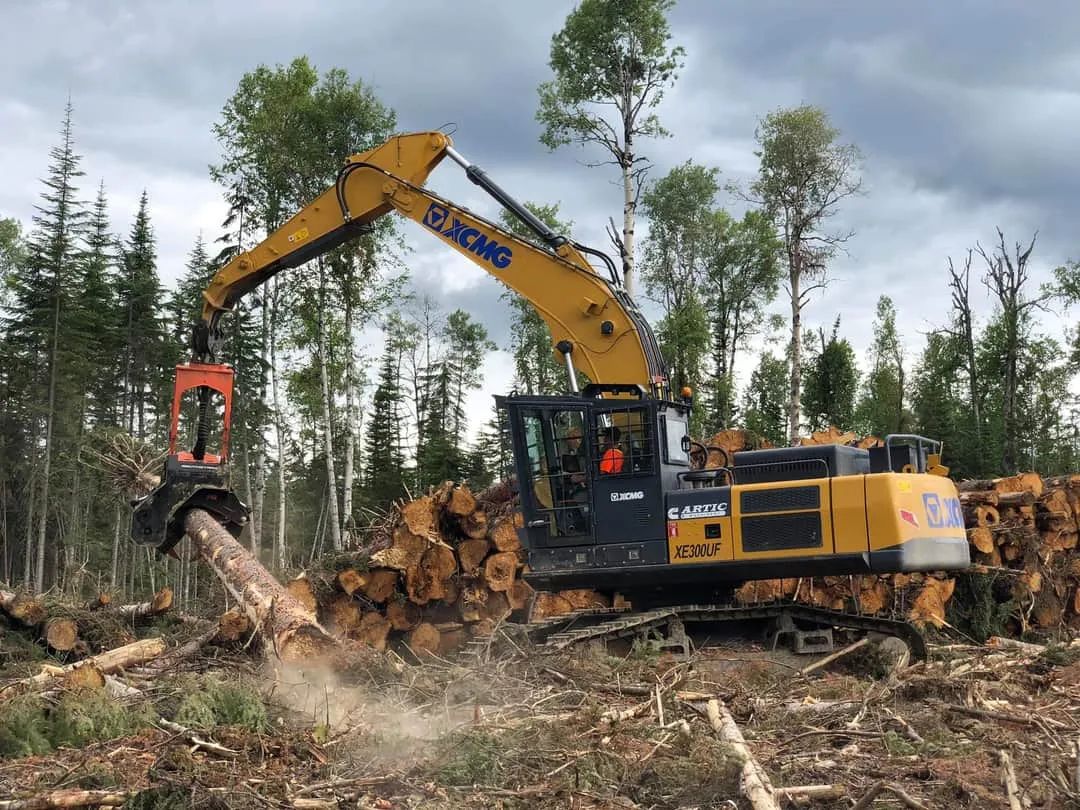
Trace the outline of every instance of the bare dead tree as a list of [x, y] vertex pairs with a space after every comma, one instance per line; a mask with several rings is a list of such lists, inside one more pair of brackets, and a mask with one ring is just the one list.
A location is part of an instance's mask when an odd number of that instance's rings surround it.
[[1026, 248], [1018, 240], [1014, 245], [1012, 255], [1007, 248], [1003, 232], [998, 226], [998, 244], [990, 254], [977, 242], [976, 250], [986, 264], [986, 274], [982, 280], [1000, 304], [1004, 343], [1003, 402], [1004, 445], [1002, 459], [1002, 473], [1015, 471], [1018, 462], [1017, 441], [1017, 403], [1018, 369], [1024, 334], [1024, 327], [1031, 309], [1043, 309], [1051, 294], [1045, 290], [1033, 298], [1027, 298], [1025, 288], [1029, 279], [1028, 265], [1038, 234], [1036, 230]]
[[970, 274], [974, 250], [968, 249], [962, 270], [956, 268], [951, 257], [948, 258], [949, 282], [953, 315], [953, 326], [942, 330], [960, 343], [963, 353], [963, 362], [968, 381], [977, 457], [982, 459], [982, 397], [976, 359], [976, 351], [974, 333], [974, 322], [970, 300]]

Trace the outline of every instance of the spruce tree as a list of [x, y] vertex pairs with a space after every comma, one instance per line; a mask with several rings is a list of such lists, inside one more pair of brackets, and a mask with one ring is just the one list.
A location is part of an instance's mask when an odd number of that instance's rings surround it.
[[144, 191], [141, 196], [138, 210], [123, 253], [123, 272], [119, 286], [120, 311], [123, 318], [124, 350], [123, 364], [124, 386], [124, 423], [128, 432], [147, 437], [147, 404], [162, 399], [160, 387], [166, 383], [157, 375], [163, 332], [157, 310], [161, 290], [156, 265], [156, 245], [149, 214], [148, 194]]
[[454, 405], [453, 393], [454, 374], [450, 364], [440, 359], [429, 365], [424, 374], [424, 388], [426, 392], [425, 417], [419, 433], [417, 453], [417, 471], [419, 488], [436, 485], [445, 480], [458, 480], [464, 467], [463, 454], [454, 436], [452, 428]]
[[75, 331], [80, 349], [93, 373], [86, 376], [88, 401], [87, 414], [93, 425], [114, 426], [119, 424], [120, 389], [121, 383], [117, 361], [123, 351], [123, 336], [119, 330], [117, 290], [119, 256], [116, 237], [109, 230], [108, 204], [103, 180], [90, 213], [84, 252], [80, 268], [81, 294], [75, 303], [78, 318]]
[[880, 296], [877, 305], [877, 319], [874, 326], [874, 341], [871, 354], [872, 366], [864, 384], [863, 393], [856, 410], [854, 427], [861, 433], [879, 436], [908, 432], [910, 425], [904, 408], [905, 386], [904, 352], [896, 326], [896, 311], [889, 296]]
[[858, 375], [854, 351], [850, 343], [838, 335], [840, 320], [838, 316], [828, 339], [823, 330], [819, 330], [820, 349], [811, 359], [806, 370], [802, 399], [803, 407], [810, 429], [819, 430], [834, 426], [844, 430], [851, 428], [853, 422], [855, 397], [857, 389]]
[[448, 392], [447, 399], [449, 407], [446, 417], [446, 423], [454, 448], [460, 454], [464, 445], [468, 425], [465, 410], [465, 399], [469, 391], [479, 389], [483, 378], [481, 369], [486, 353], [495, 349], [495, 344], [488, 339], [486, 329], [462, 310], [456, 310], [448, 316], [446, 326], [442, 337], [445, 343], [445, 355], [443, 370], [447, 377]]
[[[71, 356], [65, 350], [69, 343], [67, 331], [74, 299], [79, 295], [79, 243], [86, 227], [86, 212], [74, 182], [84, 174], [79, 167], [82, 158], [74, 152], [72, 121], [73, 107], [68, 102], [61, 131], [61, 143], [50, 151], [50, 163], [40, 204], [35, 206], [34, 229], [30, 237], [24, 270], [14, 277], [9, 321], [7, 325], [28, 366], [28, 391], [35, 409], [30, 415], [32, 443], [43, 448], [36, 479], [39, 485], [28, 520], [36, 525], [32, 534], [28, 530], [23, 572], [28, 585], [40, 591], [46, 586], [46, 541], [50, 516], [50, 489], [56, 441], [64, 432], [70, 433], [70, 426], [59, 412], [58, 403], [65, 409], [71, 408], [66, 384], [75, 376]], [[52, 548], [53, 570], [55, 574], [57, 556]], [[31, 567], [32, 554], [37, 564]]]
[[401, 436], [401, 406], [402, 398], [400, 372], [400, 346], [390, 335], [386, 342], [380, 363], [378, 381], [372, 400], [372, 410], [368, 422], [365, 439], [367, 451], [365, 458], [363, 493], [368, 502], [374, 504], [386, 504], [402, 496], [405, 490], [404, 466], [405, 462]]

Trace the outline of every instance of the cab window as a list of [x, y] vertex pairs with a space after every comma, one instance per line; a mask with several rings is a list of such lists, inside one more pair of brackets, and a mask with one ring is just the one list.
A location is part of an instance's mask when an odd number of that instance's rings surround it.
[[591, 445], [594, 467], [597, 474], [602, 476], [627, 475], [652, 472], [654, 465], [654, 451], [652, 431], [647, 409], [642, 407], [630, 407], [598, 413], [591, 437]]
[[535, 410], [523, 412], [522, 419], [530, 480], [529, 486], [536, 513], [529, 520], [546, 520], [548, 532], [553, 536], [568, 536], [588, 533], [588, 456], [584, 441], [584, 413], [576, 410]]

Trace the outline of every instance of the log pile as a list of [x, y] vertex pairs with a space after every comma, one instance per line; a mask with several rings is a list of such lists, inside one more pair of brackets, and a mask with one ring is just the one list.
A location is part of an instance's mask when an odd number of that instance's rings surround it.
[[[735, 453], [750, 450], [767, 449], [775, 446], [769, 441], [745, 429], [727, 429], [717, 433], [703, 443], [708, 452], [704, 466], [711, 469], [733, 464]], [[866, 449], [882, 445], [882, 440], [873, 436], [860, 437], [852, 431], [843, 431], [831, 425], [828, 429], [815, 432], [799, 441], [800, 446], [809, 446], [829, 444], [838, 444]]]
[[708, 452], [704, 467], [712, 469], [731, 465], [734, 461], [734, 453], [749, 450], [764, 449], [774, 447], [768, 440], [757, 436], [748, 430], [740, 429], [727, 429], [717, 433], [703, 443]]
[[800, 446], [814, 446], [830, 444], [835, 444], [855, 447], [866, 449], [883, 445], [882, 440], [874, 436], [858, 437], [853, 431], [842, 431], [838, 428], [830, 425], [827, 429], [814, 432], [808, 437], [801, 438], [799, 442]]
[[[982, 596], [996, 601], [991, 607], [1013, 605], [1010, 630], [1018, 634], [1030, 629], [1050, 630], [1065, 625], [1080, 630], [1080, 475], [1043, 478], [1032, 472], [997, 479], [962, 481], [958, 486], [975, 572], [999, 577], [1003, 583]], [[956, 596], [956, 578], [950, 574], [912, 574], [772, 580], [744, 583], [735, 596], [743, 605], [785, 597], [832, 609], [857, 608], [866, 613], [901, 614], [920, 624], [944, 627], [949, 604]]]
[[134, 639], [124, 631], [166, 613], [172, 605], [173, 595], [169, 588], [165, 587], [152, 596], [148, 602], [124, 605], [114, 605], [109, 594], [102, 593], [79, 608], [45, 600], [25, 593], [0, 590], [0, 615], [10, 627], [25, 633], [54, 653], [60, 654], [67, 660], [78, 660], [105, 649], [120, 636], [126, 642]]
[[[372, 535], [370, 548], [338, 563], [339, 570], [323, 578], [327, 586], [319, 593], [310, 587], [315, 576], [303, 578], [321, 622], [335, 634], [380, 649], [400, 641], [416, 654], [446, 654], [473, 638], [489, 637], [501, 621], [511, 617], [524, 620], [530, 608], [533, 620], [555, 616], [587, 607], [610, 606], [611, 601], [593, 591], [576, 590], [541, 595], [533, 605], [533, 589], [522, 579], [525, 555], [517, 532], [522, 520], [516, 512], [512, 487], [503, 482], [476, 494], [467, 487], [447, 482], [427, 494], [397, 506], [390, 520], [382, 522]], [[298, 580], [294, 580], [286, 587], [296, 589]]]

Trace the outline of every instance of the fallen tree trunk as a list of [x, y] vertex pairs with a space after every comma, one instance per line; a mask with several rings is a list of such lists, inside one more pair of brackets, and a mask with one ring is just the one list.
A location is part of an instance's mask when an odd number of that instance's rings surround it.
[[140, 640], [106, 652], [80, 662], [63, 667], [46, 666], [39, 674], [17, 681], [0, 691], [0, 700], [30, 691], [39, 691], [48, 687], [58, 685], [100, 688], [105, 684], [105, 676], [146, 663], [161, 655], [166, 649], [165, 641], [159, 637]]
[[308, 610], [272, 577], [254, 557], [205, 511], [194, 508], [186, 513], [184, 527], [203, 560], [209, 565], [258, 630], [269, 642], [277, 656], [283, 661], [292, 663], [337, 662], [344, 649], [312, 616]]
[[119, 606], [114, 609], [118, 615], [133, 622], [161, 615], [171, 608], [173, 601], [173, 593], [170, 587], [164, 587], [156, 593], [150, 601]]
[[180, 646], [170, 649], [163, 654], [149, 661], [143, 665], [127, 668], [127, 675], [146, 681], [151, 681], [155, 678], [167, 673], [175, 673], [180, 665], [187, 660], [192, 658], [208, 643], [216, 639], [219, 629], [211, 625], [211, 627], [195, 638]]
[[741, 762], [741, 789], [755, 810], [779, 810], [779, 804], [775, 797], [774, 791], [767, 774], [753, 756], [746, 744], [745, 740], [734, 719], [723, 704], [717, 698], [707, 702], [707, 714], [711, 725], [723, 741], [729, 744]]
[[97, 807], [120, 807], [133, 795], [131, 791], [121, 790], [92, 790], [64, 789], [28, 798], [0, 800], [0, 810], [58, 810], [62, 808]]

